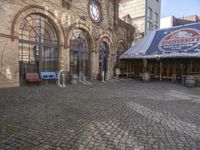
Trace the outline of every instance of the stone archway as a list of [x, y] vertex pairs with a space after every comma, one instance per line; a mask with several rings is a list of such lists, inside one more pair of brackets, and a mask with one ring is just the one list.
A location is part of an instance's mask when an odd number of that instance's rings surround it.
[[100, 43], [99, 52], [99, 68], [101, 75], [103, 71], [104, 75], [104, 79], [102, 80], [106, 80], [108, 77], [108, 71], [109, 73], [108, 66], [108, 62], [109, 48], [107, 43], [106, 42], [102, 42]]
[[[88, 54], [89, 58], [88, 63], [89, 64], [88, 68], [87, 79], [92, 79], [94, 77], [95, 69], [95, 44], [94, 39], [92, 35], [92, 31], [91, 26], [86, 25], [84, 22], [78, 22], [73, 24], [67, 29], [66, 33], [67, 37], [66, 35], [66, 42], [68, 46], [69, 49], [68, 50], [69, 53], [67, 54], [70, 58], [71, 52], [71, 39], [73, 36], [77, 38], [77, 36], [72, 35], [74, 34], [73, 31], [78, 30], [82, 32], [84, 35], [85, 33], [86, 38], [85, 38], [88, 44]], [[70, 68], [69, 66], [71, 73], [72, 71], [71, 67], [72, 67], [70, 63]], [[70, 60], [71, 62], [71, 59]]]
[[47, 16], [48, 16], [48, 18], [52, 20], [52, 23], [55, 27], [58, 33], [58, 37], [60, 42], [59, 41], [59, 45], [64, 46], [66, 48], [65, 35], [64, 27], [62, 25], [60, 21], [54, 14], [54, 13], [42, 6], [36, 5], [30, 5], [28, 6], [27, 6], [18, 11], [16, 15], [14, 17], [11, 26], [11, 38], [12, 40], [17, 39], [15, 38], [19, 36], [19, 30], [20, 24], [24, 17], [28, 16], [28, 15], [36, 13], [41, 14]]
[[91, 45], [92, 45], [89, 39], [90, 39], [88, 33], [81, 29], [75, 29], [71, 32], [70, 41], [70, 73], [74, 75], [74, 74], [78, 76], [81, 80], [87, 79], [87, 80], [91, 79]]
[[101, 73], [103, 70], [105, 74], [105, 80], [109, 80], [113, 74], [113, 72], [112, 65], [113, 65], [111, 61], [111, 54], [112, 56], [114, 52], [113, 51], [113, 47], [111, 41], [111, 39], [106, 36], [104, 36], [99, 40], [98, 45], [98, 56], [99, 60], [98, 67], [99, 69], [98, 74], [102, 74]]
[[34, 72], [38, 73], [43, 72], [58, 72], [59, 70], [59, 45], [58, 34], [52, 22], [48, 17], [41, 14], [35, 13], [29, 15], [25, 17], [24, 18], [21, 23], [19, 29], [19, 65], [20, 81], [23, 81], [25, 78], [25, 74], [29, 72]]
[[[46, 59], [48, 58], [43, 59], [47, 62], [51, 59], [52, 60], [56, 58], [57, 60], [57, 66], [55, 67], [48, 67], [46, 66], [43, 70], [40, 64], [43, 64], [41, 63], [38, 65], [40, 69], [36, 69], [37, 72], [45, 70], [56, 71], [60, 70], [64, 70], [68, 71], [67, 63], [66, 62], [63, 58], [66, 50], [66, 46], [64, 29], [60, 21], [54, 14], [54, 13], [44, 7], [36, 5], [31, 5], [25, 7], [19, 11], [18, 12], [14, 17], [11, 27], [11, 38], [13, 41], [17, 39], [16, 43], [19, 43], [19, 57], [23, 56], [25, 51], [23, 51], [20, 55], [20, 47], [26, 48], [22, 45], [25, 43], [33, 46], [33, 50], [35, 46], [35, 55], [39, 45], [44, 48], [45, 47], [47, 48], [45, 49], [53, 48], [57, 49], [58, 54], [55, 54], [58, 56], [49, 59], [49, 60]], [[21, 30], [21, 26], [27, 18], [31, 16], [32, 15], [37, 15], [41, 17], [46, 19], [46, 27], [49, 26], [50, 29], [52, 27], [52, 32], [50, 32], [52, 36], [52, 34], [57, 35], [53, 37], [55, 38], [57, 42], [56, 44], [47, 44], [47, 42], [38, 42], [35, 38], [35, 43], [39, 43], [34, 46], [33, 45], [34, 41], [28, 40], [24, 40], [23, 42], [22, 36], [25, 32]], [[32, 57], [30, 60], [30, 54], [33, 56], [32, 52], [29, 51], [29, 58], [28, 62], [32, 64]], [[46, 55], [47, 53], [51, 54], [50, 50], [44, 50], [47, 52], [42, 52]], [[44, 32], [48, 33], [45, 31], [50, 30], [44, 28]], [[21, 68], [18, 65], [19, 70], [23, 72]], [[23, 75], [20, 75], [20, 78], [23, 79]], [[36, 30], [35, 35], [39, 34]], [[40, 53], [42, 54], [38, 57], [43, 57], [42, 53]], [[19, 62], [22, 58], [18, 58]], [[35, 61], [36, 65], [39, 61]], [[50, 36], [49, 35], [49, 39], [53, 38]], [[40, 62], [42, 62], [42, 59], [40, 58]], [[33, 60], [38, 58], [34, 57]], [[45, 26], [45, 23], [43, 23], [43, 26]], [[45, 34], [46, 37], [49, 34]], [[33, 32], [29, 35], [34, 34]], [[32, 21], [31, 24], [33, 24]], [[43, 40], [45, 39], [44, 37]], [[60, 54], [59, 56], [57, 55]], [[54, 63], [49, 63], [52, 64]], [[22, 69], [25, 70], [27, 69]]]

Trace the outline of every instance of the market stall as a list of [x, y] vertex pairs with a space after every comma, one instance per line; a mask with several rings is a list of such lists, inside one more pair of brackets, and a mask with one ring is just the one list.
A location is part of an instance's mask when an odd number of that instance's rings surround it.
[[185, 82], [187, 75], [193, 75], [198, 76], [200, 73], [200, 23], [194, 23], [187, 25], [164, 29], [161, 30], [153, 31], [143, 38], [135, 45], [129, 49], [123, 54], [120, 56], [121, 64], [121, 69], [124, 73], [133, 75], [133, 77], [142, 77], [143, 73], [148, 73], [151, 78], [162, 80], [165, 79], [169, 79], [175, 82], [180, 81]]

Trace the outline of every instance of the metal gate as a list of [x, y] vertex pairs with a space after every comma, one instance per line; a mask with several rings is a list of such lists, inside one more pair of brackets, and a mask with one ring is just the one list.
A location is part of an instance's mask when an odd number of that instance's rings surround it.
[[88, 38], [86, 33], [80, 29], [77, 29], [72, 32], [72, 36], [70, 40], [70, 47], [71, 53], [70, 66], [71, 74], [75, 74], [79, 76], [79, 77], [83, 76], [87, 79], [91, 78], [90, 77], [90, 46]]
[[99, 65], [100, 71], [105, 71], [103, 72], [107, 73], [107, 69], [108, 59], [108, 47], [107, 43], [103, 42], [100, 44], [99, 55]]
[[20, 25], [19, 38], [19, 64], [20, 76], [20, 80], [24, 80], [25, 78], [25, 73], [30, 72], [35, 72], [39, 73], [42, 71], [58, 71], [58, 60], [59, 56], [58, 41], [57, 34], [52, 24], [50, 19], [39, 14], [32, 14], [24, 18]]

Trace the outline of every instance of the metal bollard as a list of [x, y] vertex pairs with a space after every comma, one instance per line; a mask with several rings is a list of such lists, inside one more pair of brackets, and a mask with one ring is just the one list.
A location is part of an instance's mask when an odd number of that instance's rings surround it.
[[119, 78], [119, 74], [116, 74], [116, 78], [118, 81]]
[[65, 75], [66, 74], [62, 73], [62, 78], [63, 84], [62, 82], [62, 87], [66, 87], [65, 82]]
[[[58, 73], [58, 85], [63, 88], [66, 87], [65, 82], [65, 73], [64, 75], [63, 70], [60, 70]], [[61, 78], [62, 76], [62, 81], [63, 81], [61, 85]]]
[[104, 78], [105, 76], [105, 74], [103, 70], [101, 74], [102, 76], [102, 82], [105, 82]]

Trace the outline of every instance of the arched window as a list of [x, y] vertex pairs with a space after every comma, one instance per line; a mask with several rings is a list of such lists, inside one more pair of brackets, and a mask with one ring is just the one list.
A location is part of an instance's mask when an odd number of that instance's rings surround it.
[[71, 61], [70, 66], [71, 74], [76, 74], [79, 76], [83, 76], [87, 78], [87, 80], [90, 76], [90, 42], [87, 33], [83, 31], [80, 29], [76, 29], [72, 31], [72, 35], [70, 41], [71, 58], [70, 61]]
[[99, 50], [99, 66], [100, 70], [105, 72], [106, 74], [107, 70], [107, 66], [108, 62], [107, 56], [108, 57], [109, 48], [106, 42], [101, 42]]
[[59, 56], [58, 41], [58, 37], [54, 27], [50, 19], [46, 17], [39, 14], [32, 14], [27, 16], [23, 19], [23, 20], [20, 25], [19, 36], [19, 59], [20, 79], [23, 80], [26, 72], [37, 72], [39, 73], [43, 71], [58, 71], [58, 60]]

